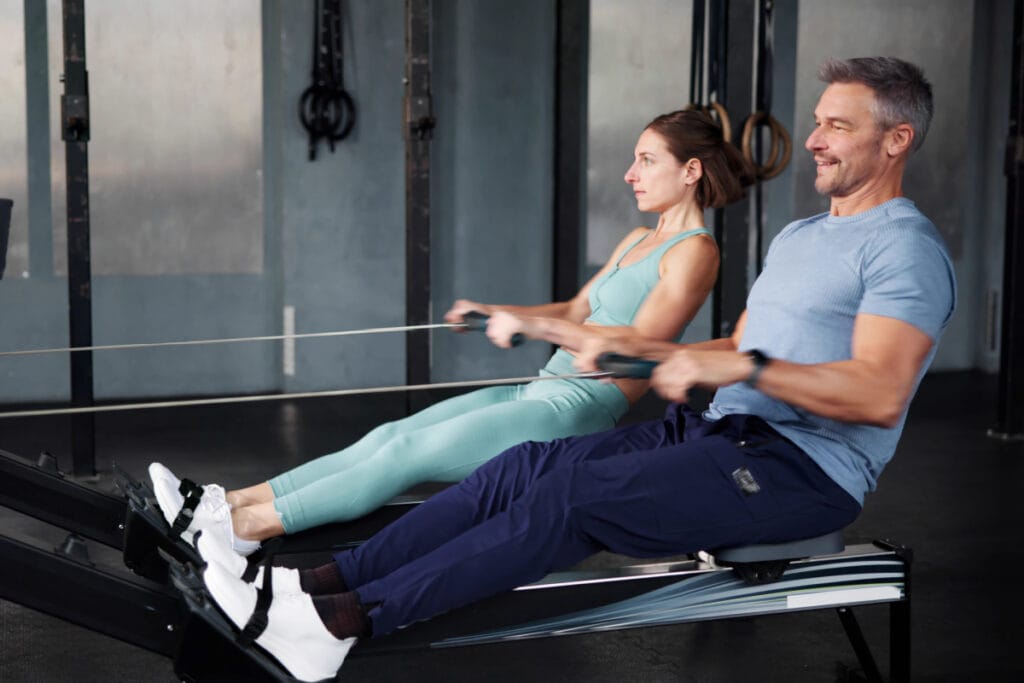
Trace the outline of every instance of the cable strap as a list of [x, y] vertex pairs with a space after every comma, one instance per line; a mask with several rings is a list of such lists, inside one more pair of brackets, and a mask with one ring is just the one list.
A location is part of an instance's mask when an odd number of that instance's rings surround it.
[[443, 328], [468, 328], [467, 323], [433, 323], [427, 324], [371, 328], [350, 330], [242, 337], [158, 342], [150, 342], [69, 347], [43, 348], [22, 350], [0, 351], [0, 356], [10, 356], [97, 351], [121, 350], [234, 343], [334, 337], [427, 330]]
[[0, 412], [0, 418], [33, 417], [109, 412], [161, 408], [172, 408], [286, 400], [319, 397], [335, 397], [379, 393], [489, 386], [511, 384], [522, 384], [539, 381], [560, 380], [595, 379], [613, 376], [611, 372], [599, 371], [590, 373], [530, 376], [488, 380], [461, 381], [426, 384], [389, 386], [367, 388], [226, 397], [120, 404], [66, 408], [27, 410]]

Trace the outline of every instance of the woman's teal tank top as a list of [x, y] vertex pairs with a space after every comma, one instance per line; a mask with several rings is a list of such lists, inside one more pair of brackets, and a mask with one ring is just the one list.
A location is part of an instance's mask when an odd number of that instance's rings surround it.
[[664, 253], [675, 244], [694, 235], [705, 234], [713, 234], [706, 228], [702, 227], [684, 232], [668, 240], [638, 262], [623, 267], [619, 264], [631, 250], [651, 233], [646, 234], [628, 247], [617, 260], [613, 269], [594, 282], [589, 293], [589, 301], [591, 312], [587, 320], [594, 323], [611, 326], [630, 326], [638, 310], [659, 279], [659, 269], [660, 261]]

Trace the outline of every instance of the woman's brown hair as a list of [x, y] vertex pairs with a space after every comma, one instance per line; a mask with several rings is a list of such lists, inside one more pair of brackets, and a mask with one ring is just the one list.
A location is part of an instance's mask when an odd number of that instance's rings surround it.
[[670, 152], [682, 164], [695, 157], [702, 163], [703, 173], [697, 186], [696, 199], [702, 209], [722, 207], [745, 196], [744, 188], [754, 181], [753, 170], [737, 148], [724, 140], [721, 129], [707, 114], [693, 110], [678, 110], [658, 116], [644, 128], [658, 133], [665, 141]]

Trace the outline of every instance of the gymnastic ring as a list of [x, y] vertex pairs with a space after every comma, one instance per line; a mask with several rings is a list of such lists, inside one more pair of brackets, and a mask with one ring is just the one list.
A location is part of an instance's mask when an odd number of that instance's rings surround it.
[[336, 126], [330, 137], [332, 141], [340, 141], [347, 137], [354, 125], [356, 116], [355, 104], [352, 98], [346, 90], [342, 89], [335, 89], [332, 100], [332, 103], [338, 108], [342, 115], [340, 118], [341, 124]]
[[[743, 155], [755, 169], [756, 177], [760, 180], [770, 179], [778, 175], [788, 165], [792, 155], [792, 141], [786, 129], [773, 117], [763, 112], [759, 111], [751, 114], [745, 122], [741, 140], [741, 147]], [[755, 130], [758, 125], [767, 125], [771, 131], [771, 146], [768, 160], [764, 165], [760, 165], [753, 157], [751, 141]], [[779, 151], [781, 141], [782, 158], [776, 163]]]
[[723, 132], [723, 138], [726, 143], [731, 143], [732, 139], [732, 130], [731, 121], [725, 106], [717, 102], [713, 102], [708, 106], [717, 114], [719, 124]]
[[354, 126], [356, 113], [354, 101], [346, 90], [323, 84], [316, 84], [307, 88], [299, 98], [299, 118], [303, 126], [310, 135], [319, 138], [324, 138], [331, 142], [340, 141], [348, 135]]
[[[745, 123], [741, 139], [741, 147], [744, 157], [758, 172], [758, 177], [763, 178], [764, 173], [775, 165], [780, 151], [778, 136], [763, 112], [756, 112], [748, 117]], [[761, 165], [753, 158], [752, 141], [754, 132], [759, 122], [769, 126], [771, 130], [771, 144], [767, 160]]]
[[765, 172], [765, 180], [770, 179], [780, 174], [788, 165], [792, 156], [792, 141], [788, 132], [782, 124], [773, 118], [769, 117], [770, 122], [773, 132], [781, 141], [783, 151], [781, 160], [773, 167]]
[[699, 111], [705, 115], [720, 128], [724, 142], [732, 142], [732, 132], [731, 123], [726, 108], [721, 104], [717, 102], [712, 102], [709, 106], [704, 106], [691, 103], [684, 107], [684, 111]]

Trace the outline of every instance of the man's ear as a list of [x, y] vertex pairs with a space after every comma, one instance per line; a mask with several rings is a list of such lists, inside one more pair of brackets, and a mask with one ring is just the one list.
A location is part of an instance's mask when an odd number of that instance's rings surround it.
[[886, 150], [889, 155], [895, 157], [906, 153], [910, 150], [914, 137], [914, 129], [908, 124], [904, 123], [896, 126], [890, 130], [887, 137], [888, 139]]

